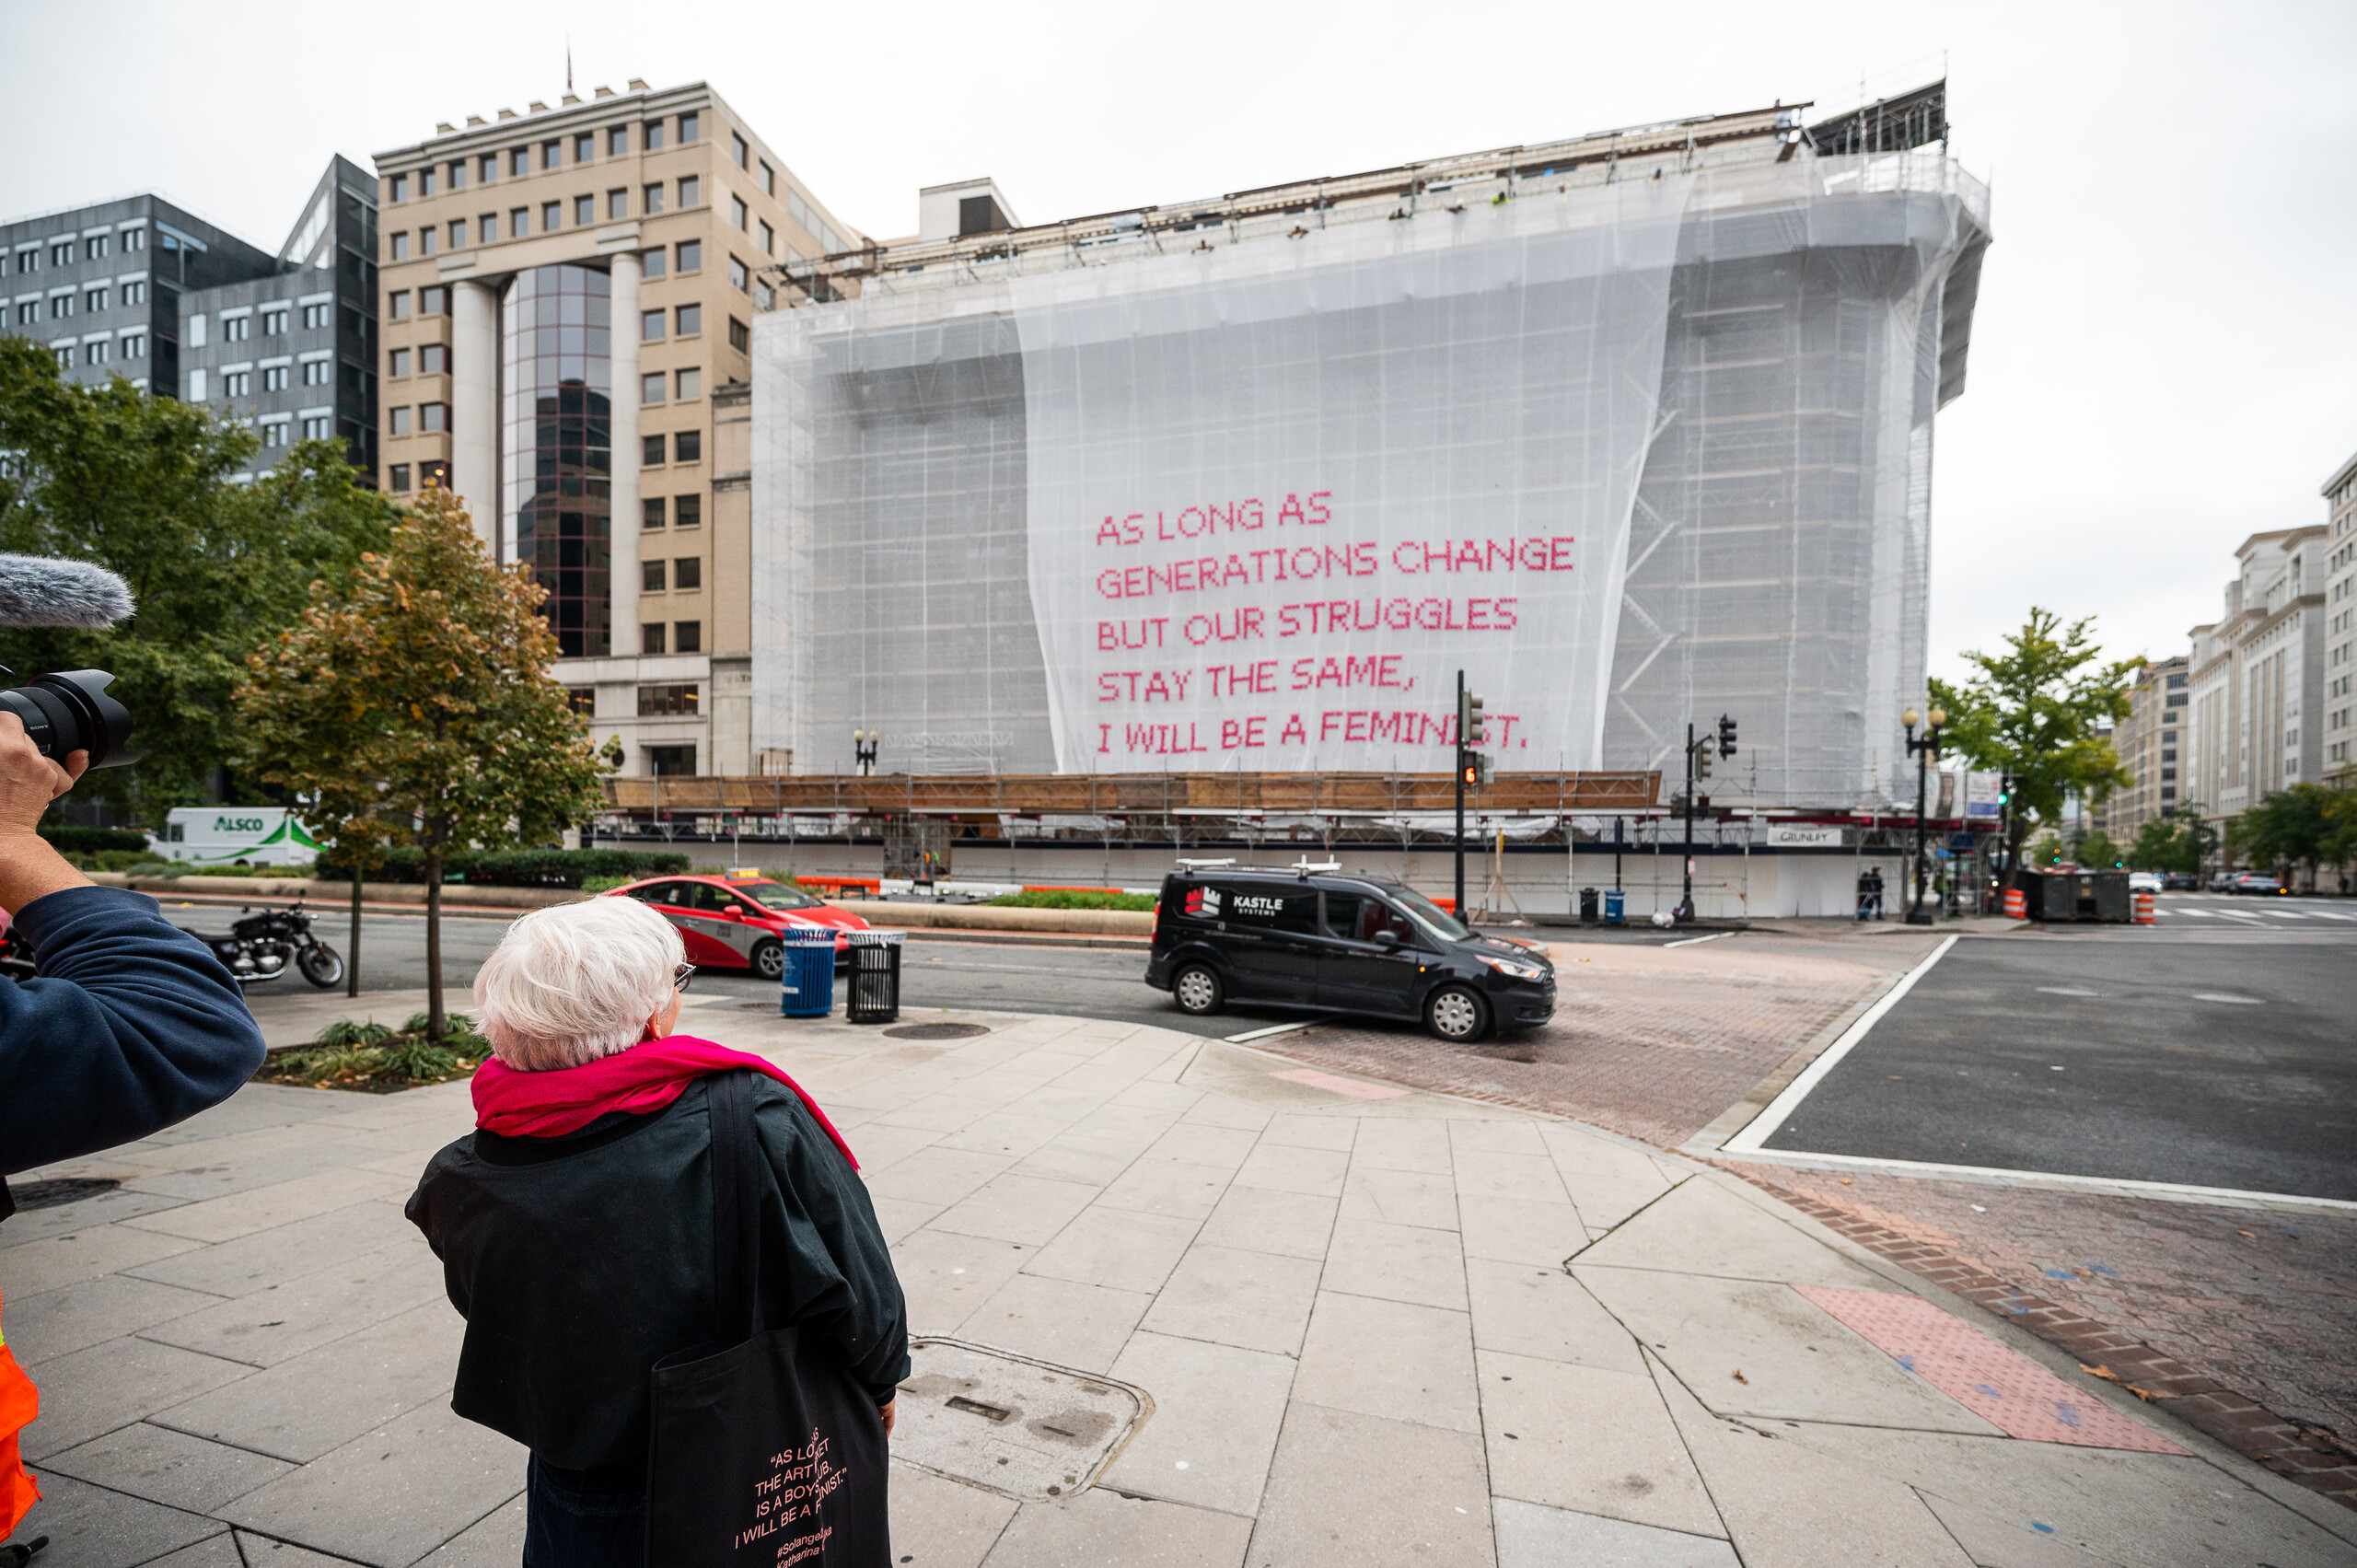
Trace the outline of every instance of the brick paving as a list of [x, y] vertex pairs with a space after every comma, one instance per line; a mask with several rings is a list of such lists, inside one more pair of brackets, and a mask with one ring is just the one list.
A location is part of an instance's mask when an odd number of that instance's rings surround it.
[[2304, 1485], [2357, 1508], [2357, 1220], [1866, 1174], [1852, 1176], [1716, 1161], [1882, 1256], [2016, 1323], [2222, 1442]]
[[1753, 931], [1683, 947], [1573, 940], [1551, 944], [1559, 978], [1558, 1011], [1550, 1024], [1473, 1047], [1448, 1047], [1409, 1027], [1323, 1027], [1270, 1042], [1290, 1058], [1431, 1089], [1553, 1112], [1662, 1146], [1675, 1146], [1699, 1132], [1858, 1000], [1923, 958], [1937, 938], [1885, 927], [1864, 932], [1837, 926], [1793, 931]]

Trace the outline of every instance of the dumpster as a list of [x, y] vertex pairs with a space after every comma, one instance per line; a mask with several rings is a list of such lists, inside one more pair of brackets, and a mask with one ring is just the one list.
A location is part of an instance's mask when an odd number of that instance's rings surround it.
[[832, 927], [792, 925], [783, 931], [784, 967], [782, 981], [781, 1013], [785, 1016], [809, 1018], [828, 1016], [832, 1011], [836, 933]]
[[2131, 923], [2133, 912], [2126, 871], [2070, 870], [2042, 871], [2023, 877], [2026, 918], [2038, 923]]
[[902, 948], [905, 934], [899, 931], [861, 930], [849, 933], [849, 969], [846, 992], [846, 1020], [853, 1024], [879, 1024], [896, 1021], [899, 1014]]
[[1584, 924], [1595, 924], [1599, 917], [1599, 901], [1598, 889], [1592, 887], [1581, 889], [1579, 892], [1579, 920]]
[[1622, 889], [1616, 888], [1606, 892], [1604, 896], [1605, 923], [1617, 926], [1624, 924], [1624, 894]]

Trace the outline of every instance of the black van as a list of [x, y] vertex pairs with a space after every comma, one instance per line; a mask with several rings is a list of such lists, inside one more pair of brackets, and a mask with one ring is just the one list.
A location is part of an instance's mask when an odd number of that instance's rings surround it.
[[1191, 1015], [1211, 1014], [1229, 1001], [1322, 1009], [1418, 1021], [1451, 1043], [1479, 1040], [1492, 1030], [1543, 1024], [1553, 1013], [1556, 989], [1552, 962], [1538, 950], [1480, 935], [1412, 889], [1386, 879], [1322, 871], [1195, 867], [1165, 877], [1145, 980]]

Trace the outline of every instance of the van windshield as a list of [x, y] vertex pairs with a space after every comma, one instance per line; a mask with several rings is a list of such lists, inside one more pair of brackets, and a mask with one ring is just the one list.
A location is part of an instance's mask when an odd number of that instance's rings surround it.
[[1438, 936], [1450, 940], [1468, 939], [1472, 934], [1469, 928], [1452, 915], [1419, 894], [1404, 889], [1398, 889], [1391, 891], [1391, 897], [1421, 923]]

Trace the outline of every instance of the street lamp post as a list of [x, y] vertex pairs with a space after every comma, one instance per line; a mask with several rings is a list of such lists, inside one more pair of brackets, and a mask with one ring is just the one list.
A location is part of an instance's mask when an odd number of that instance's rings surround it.
[[877, 759], [880, 743], [880, 730], [854, 729], [853, 736], [855, 760], [863, 776], [869, 776]]
[[[1918, 760], [1918, 793], [1914, 858], [1913, 898], [1906, 921], [1910, 924], [1927, 925], [1933, 923], [1933, 916], [1922, 908], [1926, 879], [1925, 819], [1928, 762], [1937, 752], [1941, 730], [1947, 715], [1936, 705], [1922, 715], [1910, 707], [1902, 714], [1908, 752]], [[1927, 718], [1929, 726], [1921, 738], [1914, 734], [1917, 724]]]

